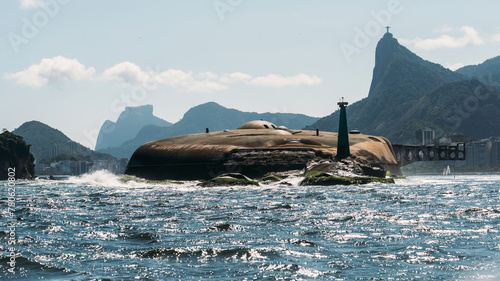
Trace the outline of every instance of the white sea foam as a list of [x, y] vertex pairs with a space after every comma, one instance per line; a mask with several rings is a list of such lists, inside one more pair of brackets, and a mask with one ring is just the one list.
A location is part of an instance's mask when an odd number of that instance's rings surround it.
[[75, 177], [71, 177], [65, 182], [80, 185], [105, 186], [103, 187], [119, 187], [140, 188], [147, 187], [148, 184], [135, 181], [132, 180], [127, 182], [121, 181], [119, 177], [113, 174], [106, 170], [100, 170], [88, 174], [84, 174], [80, 176]]
[[192, 190], [192, 187], [196, 185], [196, 182], [191, 181], [187, 182], [181, 182], [171, 183], [167, 181], [163, 182], [148, 182], [144, 179], [134, 177], [125, 175], [116, 175], [106, 170], [100, 170], [91, 173], [70, 177], [69, 179], [62, 181], [63, 183], [72, 184], [79, 186], [87, 186], [108, 187], [122, 189], [125, 191], [132, 189], [141, 189], [154, 188], [160, 186], [176, 187], [180, 189], [179, 191], [188, 191]]

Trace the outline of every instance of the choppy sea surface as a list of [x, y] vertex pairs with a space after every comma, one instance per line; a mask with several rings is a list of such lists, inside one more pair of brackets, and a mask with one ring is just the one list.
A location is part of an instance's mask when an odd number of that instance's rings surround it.
[[[298, 186], [299, 179], [290, 179], [291, 185], [273, 184], [249, 187], [198, 187], [196, 182], [184, 182], [180, 184], [151, 184], [135, 182], [122, 183], [117, 176], [102, 171], [61, 181], [17, 181], [14, 208], [8, 209], [7, 182], [1, 182], [0, 279], [7, 280], [229, 280], [500, 280], [500, 175], [410, 177], [406, 179], [396, 180], [396, 184], [376, 184], [345, 186]], [[11, 232], [15, 232], [15, 244], [10, 246]], [[15, 253], [15, 265], [10, 263]]]

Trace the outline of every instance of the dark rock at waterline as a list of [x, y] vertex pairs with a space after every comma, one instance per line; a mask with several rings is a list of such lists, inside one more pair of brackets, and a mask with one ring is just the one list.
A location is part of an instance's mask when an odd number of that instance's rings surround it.
[[226, 224], [222, 224], [214, 226], [208, 228], [208, 230], [215, 231], [224, 231], [239, 230], [242, 228], [241, 226], [229, 224], [230, 223], [224, 223]]
[[278, 182], [282, 180], [283, 180], [283, 178], [277, 175], [271, 174], [266, 174], [260, 179], [259, 180], [259, 181], [265, 183]]
[[229, 224], [223, 224], [219, 225], [212, 227], [208, 228], [211, 230], [220, 231], [227, 231], [231, 229], [231, 225]]
[[303, 246], [313, 247], [317, 247], [316, 243], [314, 243], [314, 242], [302, 239], [292, 238], [293, 239], [288, 239], [288, 242], [292, 244]]
[[312, 162], [308, 164], [307, 171], [324, 172], [331, 173], [335, 176], [342, 177], [349, 177], [364, 176], [384, 178], [386, 177], [386, 170], [381, 167], [378, 163], [371, 163], [355, 157], [350, 157], [338, 161], [336, 160], [332, 160], [316, 162]]
[[339, 185], [365, 184], [374, 182], [389, 183], [394, 183], [394, 179], [390, 178], [368, 177], [360, 177], [362, 176], [354, 177], [339, 177], [334, 175], [330, 173], [322, 172], [308, 172], [304, 180], [299, 185], [320, 185], [322, 186]]
[[30, 146], [24, 140], [22, 136], [17, 135], [5, 130], [4, 132], [0, 134], [0, 180], [17, 179], [35, 179], [34, 162], [34, 158], [30, 150]]
[[299, 184], [304, 185], [340, 185], [363, 184], [374, 182], [390, 183], [394, 183], [393, 178], [386, 178], [386, 171], [376, 163], [371, 163], [355, 157], [349, 157], [340, 161], [334, 160], [317, 162], [313, 162], [308, 165], [306, 174], [304, 180]]
[[228, 174], [223, 174], [212, 179], [203, 182], [199, 184], [199, 185], [203, 187], [224, 186], [234, 186], [259, 185], [258, 182], [252, 180], [246, 176], [238, 173], [226, 173]]

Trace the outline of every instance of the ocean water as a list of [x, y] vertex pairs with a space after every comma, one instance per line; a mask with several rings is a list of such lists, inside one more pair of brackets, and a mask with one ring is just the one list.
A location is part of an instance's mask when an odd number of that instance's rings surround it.
[[[408, 177], [393, 184], [377, 184], [346, 186], [298, 186], [299, 179], [289, 179], [291, 185], [273, 184], [249, 187], [198, 187], [194, 181], [174, 184], [121, 183], [118, 177], [104, 171], [60, 181], [17, 181], [14, 199], [15, 206], [9, 210], [6, 182], [1, 182], [0, 280], [322, 280], [500, 280], [500, 175]], [[10, 246], [12, 225], [16, 243]], [[10, 263], [14, 254], [15, 265]]]

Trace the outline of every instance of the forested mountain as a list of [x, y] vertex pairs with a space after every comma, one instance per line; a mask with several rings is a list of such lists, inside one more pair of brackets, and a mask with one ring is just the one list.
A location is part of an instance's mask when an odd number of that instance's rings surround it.
[[500, 90], [500, 56], [489, 59], [478, 65], [473, 65], [465, 66], [455, 71], [471, 78], [475, 78], [484, 83], [490, 85], [494, 87], [498, 90]]
[[446, 135], [451, 133], [470, 136], [477, 139], [481, 139], [500, 134], [500, 93], [494, 88], [481, 82], [476, 79], [470, 79], [446, 84], [426, 93], [410, 110], [400, 117], [395, 127], [400, 128], [400, 138], [409, 135], [414, 134], [416, 128], [432, 128], [437, 136]]
[[[498, 101], [498, 92], [476, 80], [471, 80], [466, 76], [458, 72], [454, 72], [439, 65], [422, 59], [397, 42], [391, 33], [386, 33], [377, 45], [375, 59], [376, 63], [374, 68], [372, 81], [368, 97], [347, 107], [348, 129], [359, 129], [362, 133], [385, 136], [393, 143], [405, 143], [410, 144], [415, 142], [415, 132], [419, 129], [429, 127], [442, 134], [465, 134], [476, 138], [480, 138], [486, 135], [500, 135], [497, 126], [487, 126], [489, 120], [497, 120], [496, 115], [492, 113], [499, 107]], [[330, 114], [305, 129], [317, 129], [331, 131], [337, 131], [339, 111]], [[477, 105], [473, 103], [478, 99], [475, 92], [478, 88], [489, 98], [483, 98]], [[460, 113], [464, 110], [471, 112]]]
[[51, 150], [58, 152], [54, 154], [67, 155], [78, 155], [89, 161], [94, 160], [110, 160], [114, 158], [110, 155], [96, 152], [73, 141], [62, 132], [38, 121], [30, 121], [23, 124], [18, 128], [13, 131], [13, 133], [22, 136], [26, 142], [31, 145], [31, 151], [34, 157], [39, 161], [43, 159], [51, 158]]

